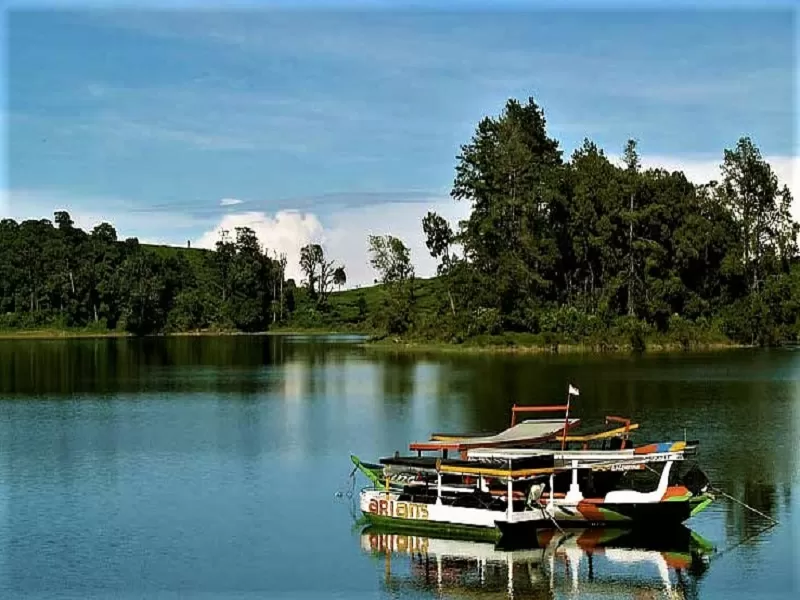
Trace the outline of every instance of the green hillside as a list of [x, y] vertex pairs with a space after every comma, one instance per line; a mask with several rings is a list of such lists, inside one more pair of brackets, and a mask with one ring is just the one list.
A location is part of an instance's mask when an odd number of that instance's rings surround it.
[[[385, 333], [376, 318], [384, 308], [388, 293], [385, 285], [377, 284], [371, 286], [332, 292], [325, 307], [321, 308], [311, 299], [305, 289], [299, 288], [295, 291], [296, 305], [287, 323], [280, 328], [288, 330], [315, 330], [337, 332], [360, 332], [378, 335]], [[415, 284], [415, 312], [419, 317], [435, 314], [437, 309], [436, 294], [441, 293], [441, 283], [435, 278], [430, 279], [416, 279]]]

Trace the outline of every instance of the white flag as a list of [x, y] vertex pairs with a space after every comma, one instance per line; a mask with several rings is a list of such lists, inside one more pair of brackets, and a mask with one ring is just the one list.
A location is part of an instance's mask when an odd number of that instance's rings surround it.
[[569, 387], [569, 394], [572, 395], [579, 396], [579, 392], [578, 388], [574, 387], [570, 384]]

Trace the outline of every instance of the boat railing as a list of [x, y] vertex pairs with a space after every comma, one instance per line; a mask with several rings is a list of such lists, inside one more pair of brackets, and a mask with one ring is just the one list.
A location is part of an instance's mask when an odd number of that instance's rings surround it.
[[515, 403], [512, 407], [511, 421], [510, 426], [513, 427], [516, 425], [516, 417], [517, 413], [536, 413], [559, 412], [564, 412], [565, 414], [569, 407], [565, 404], [561, 405], [527, 406], [527, 405], [520, 406]]
[[606, 424], [613, 423], [620, 423], [624, 425], [626, 429], [630, 427], [631, 423], [631, 419], [629, 418], [622, 417], [611, 415], [607, 415], [605, 419]]

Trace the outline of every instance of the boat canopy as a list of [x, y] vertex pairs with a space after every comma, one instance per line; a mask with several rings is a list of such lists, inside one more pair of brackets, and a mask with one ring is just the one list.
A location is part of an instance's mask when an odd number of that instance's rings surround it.
[[384, 465], [386, 474], [391, 477], [392, 472], [397, 473], [420, 472], [497, 477], [510, 478], [525, 478], [554, 472], [555, 467], [554, 454], [550, 453], [533, 456], [491, 460], [479, 463], [474, 461], [454, 459], [443, 459], [431, 457], [399, 457], [383, 458], [379, 461]]
[[467, 458], [471, 460], [486, 461], [532, 457], [553, 454], [556, 461], [578, 460], [583, 462], [588, 461], [628, 461], [636, 459], [643, 459], [664, 460], [667, 455], [679, 454], [684, 455], [692, 455], [696, 453], [698, 442], [676, 441], [659, 442], [638, 447], [615, 450], [565, 450], [561, 451], [541, 448], [477, 448], [467, 451]]
[[[440, 438], [422, 442], [412, 442], [408, 447], [413, 451], [450, 450], [466, 450], [470, 448], [528, 444], [559, 438], [563, 432], [565, 420], [561, 419], [540, 419], [538, 420], [526, 420], [494, 435], [478, 436], [460, 436], [443, 434], [434, 434], [431, 438]], [[568, 419], [568, 428], [579, 423], [579, 419]]]

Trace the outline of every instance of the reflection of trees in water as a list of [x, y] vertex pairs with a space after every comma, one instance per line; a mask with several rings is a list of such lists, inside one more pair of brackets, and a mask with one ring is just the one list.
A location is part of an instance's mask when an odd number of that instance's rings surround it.
[[[292, 344], [277, 336], [188, 336], [164, 338], [122, 339], [109, 338], [56, 340], [20, 340], [0, 341], [0, 394], [29, 394], [68, 395], [80, 393], [107, 393], [157, 391], [178, 392], [207, 391], [253, 393], [270, 389], [279, 377], [265, 377], [259, 368], [279, 367], [288, 361], [300, 359], [313, 369], [320, 366], [341, 363], [353, 352], [335, 344]], [[312, 383], [317, 386], [325, 383], [319, 378]]]
[[399, 354], [380, 361], [379, 365], [381, 376], [381, 391], [385, 400], [393, 404], [398, 403], [405, 405], [409, 404], [414, 393], [416, 365], [418, 361], [410, 355]]

